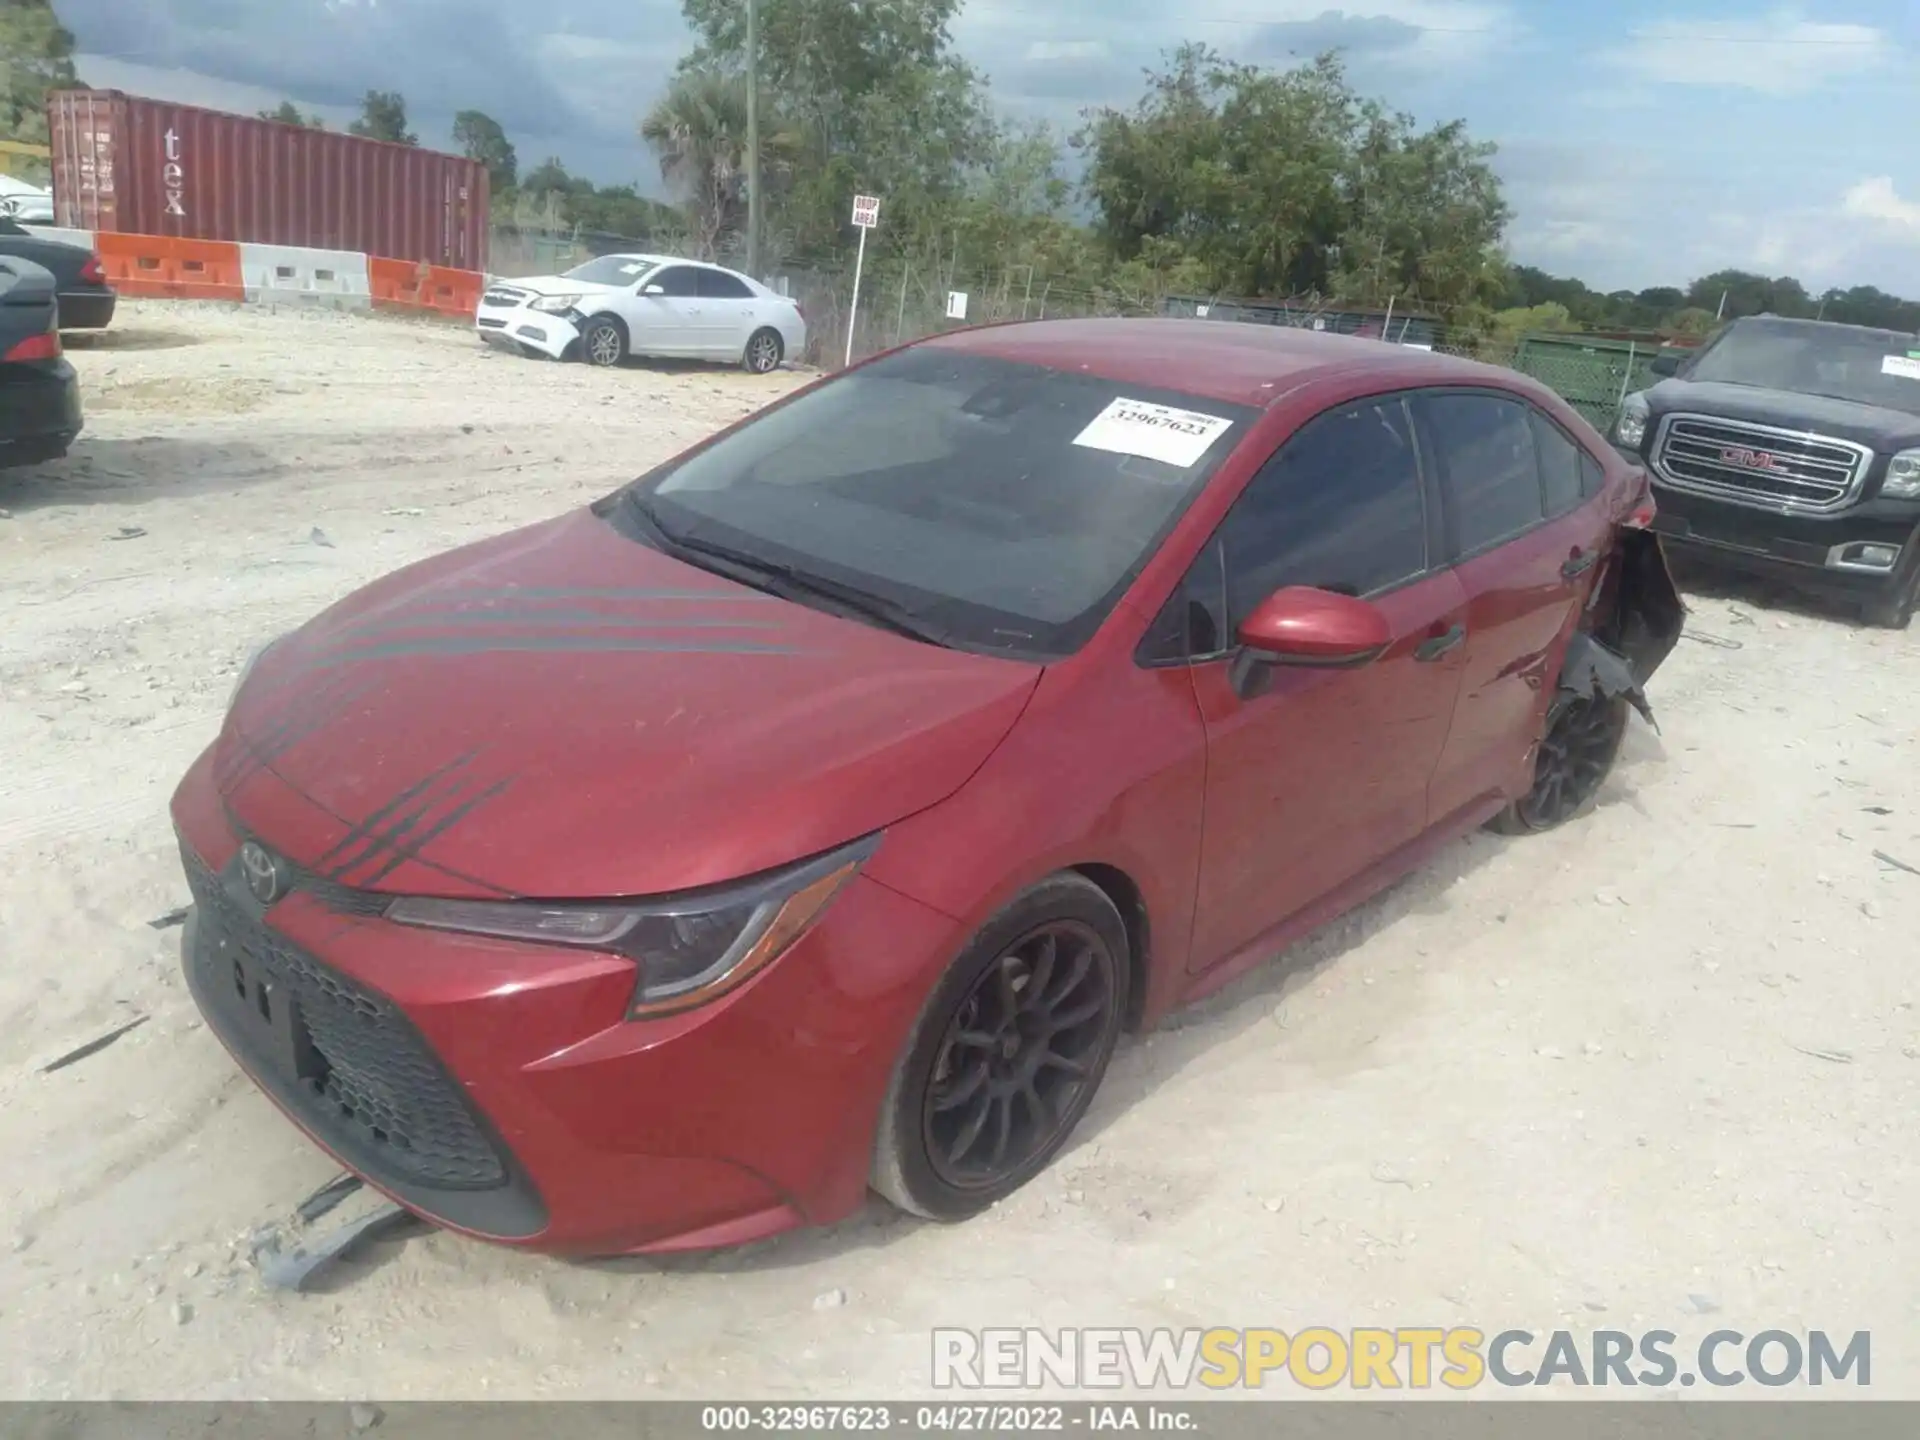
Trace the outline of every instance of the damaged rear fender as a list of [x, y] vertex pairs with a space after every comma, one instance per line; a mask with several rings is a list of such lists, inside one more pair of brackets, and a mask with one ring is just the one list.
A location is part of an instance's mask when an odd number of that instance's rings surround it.
[[1590, 698], [1625, 698], [1658, 731], [1644, 687], [1677, 646], [1684, 632], [1686, 612], [1656, 533], [1631, 528], [1622, 532], [1615, 582], [1611, 586], [1610, 604], [1570, 641], [1556, 695], [1556, 706]]

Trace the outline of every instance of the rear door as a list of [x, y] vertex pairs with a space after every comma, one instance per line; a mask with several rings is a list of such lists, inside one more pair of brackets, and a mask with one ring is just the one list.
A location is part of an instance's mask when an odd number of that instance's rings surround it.
[[[1461, 672], [1465, 598], [1455, 577], [1434, 565], [1438, 533], [1407, 406], [1393, 394], [1339, 405], [1296, 431], [1248, 484], [1201, 557], [1177, 604], [1211, 606], [1215, 615], [1188, 621], [1216, 651], [1195, 661], [1192, 674], [1208, 738], [1205, 820], [1191, 965], [1196, 969], [1222, 962], [1414, 839], [1427, 825], [1427, 791], [1453, 713]], [[1242, 700], [1228, 678], [1237, 625], [1275, 590], [1291, 584], [1345, 591], [1372, 599], [1390, 617], [1395, 639], [1384, 657], [1354, 670], [1275, 667], [1266, 690]]]
[[1598, 570], [1611, 529], [1600, 496], [1588, 493], [1582, 449], [1548, 414], [1517, 396], [1501, 391], [1437, 390], [1420, 393], [1412, 407], [1439, 480], [1447, 552], [1467, 599], [1465, 670], [1449, 735], [1434, 777], [1430, 808], [1436, 822], [1528, 787], [1532, 755], [1568, 641]]
[[697, 273], [699, 306], [699, 341], [703, 355], [711, 359], [739, 360], [744, 354], [746, 342], [757, 323], [756, 295], [742, 280], [720, 269], [702, 267]]
[[645, 277], [634, 300], [630, 348], [637, 353], [684, 356], [700, 353], [701, 302], [698, 296], [698, 267], [682, 264], [664, 266]]

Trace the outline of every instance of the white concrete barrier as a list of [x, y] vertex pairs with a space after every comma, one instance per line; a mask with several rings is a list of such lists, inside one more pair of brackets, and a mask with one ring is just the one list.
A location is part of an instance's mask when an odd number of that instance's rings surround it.
[[246, 302], [320, 305], [335, 308], [365, 309], [373, 306], [368, 258], [360, 253], [252, 244], [239, 246]]

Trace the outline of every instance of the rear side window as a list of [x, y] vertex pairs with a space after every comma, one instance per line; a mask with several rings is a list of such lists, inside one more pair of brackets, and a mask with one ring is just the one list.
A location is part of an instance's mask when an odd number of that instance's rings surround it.
[[1602, 492], [1606, 480], [1605, 471], [1597, 460], [1583, 451], [1581, 455], [1581, 480], [1583, 497], [1590, 499], [1596, 497]]
[[672, 297], [694, 297], [697, 292], [696, 272], [683, 266], [664, 269], [651, 276], [645, 289], [651, 290], [657, 285], [665, 295]]
[[1549, 419], [1537, 411], [1532, 414], [1535, 441], [1538, 448], [1540, 476], [1547, 518], [1557, 518], [1578, 508], [1585, 498], [1581, 470], [1585, 452]]
[[1309, 586], [1361, 596], [1372, 595], [1419, 575], [1427, 568], [1427, 528], [1418, 455], [1405, 406], [1398, 397], [1351, 404], [1315, 418], [1286, 442], [1246, 487], [1219, 531], [1226, 568], [1230, 626], [1236, 626], [1275, 590], [1288, 586]]
[[1416, 403], [1432, 439], [1446, 503], [1452, 550], [1456, 557], [1471, 555], [1525, 531], [1545, 518], [1539, 462], [1527, 405], [1478, 393], [1424, 395]]
[[728, 299], [752, 299], [752, 293], [744, 283], [735, 277], [716, 270], [701, 270], [697, 272], [698, 278], [698, 293], [701, 298]]

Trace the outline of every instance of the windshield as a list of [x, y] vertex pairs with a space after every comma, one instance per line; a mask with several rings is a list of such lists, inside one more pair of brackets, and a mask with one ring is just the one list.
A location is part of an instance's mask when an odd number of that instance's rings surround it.
[[1748, 321], [1736, 323], [1686, 371], [1687, 380], [1736, 384], [1831, 397], [1877, 407], [1920, 413], [1920, 337], [1870, 330], [1852, 330], [1826, 326]]
[[657, 262], [621, 256], [605, 256], [585, 263], [565, 272], [561, 278], [595, 284], [614, 286], [631, 286], [637, 284], [647, 274], [658, 267]]
[[1254, 417], [1249, 408], [994, 358], [921, 347], [850, 373], [772, 410], [636, 488], [635, 497], [667, 539], [717, 546], [878, 599], [961, 648], [1049, 657], [1070, 653], [1085, 643]]

